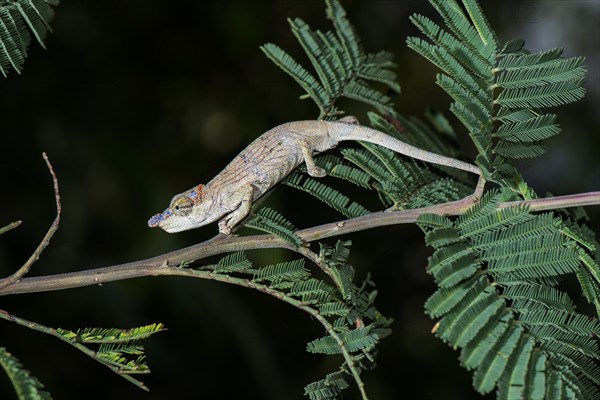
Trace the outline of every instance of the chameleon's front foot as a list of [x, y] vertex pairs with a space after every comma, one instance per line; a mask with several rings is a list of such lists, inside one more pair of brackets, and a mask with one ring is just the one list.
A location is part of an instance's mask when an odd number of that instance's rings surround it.
[[219, 229], [219, 233], [223, 234], [227, 236], [230, 236], [232, 232], [232, 227], [229, 226], [229, 220], [227, 219], [222, 219], [218, 224]]

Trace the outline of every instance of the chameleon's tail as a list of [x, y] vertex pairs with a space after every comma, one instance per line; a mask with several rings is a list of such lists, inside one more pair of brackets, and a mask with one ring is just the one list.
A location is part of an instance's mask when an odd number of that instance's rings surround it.
[[429, 152], [401, 141], [389, 135], [368, 127], [344, 122], [332, 122], [335, 124], [336, 138], [339, 141], [362, 141], [376, 144], [387, 148], [395, 152], [423, 161], [435, 164], [442, 165], [466, 171], [479, 175], [481, 175], [481, 171], [477, 166], [449, 157]]

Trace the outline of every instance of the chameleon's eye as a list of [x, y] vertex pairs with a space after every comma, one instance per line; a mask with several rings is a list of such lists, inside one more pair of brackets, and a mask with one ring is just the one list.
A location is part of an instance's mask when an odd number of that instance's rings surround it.
[[173, 212], [175, 214], [179, 216], [186, 216], [190, 213], [192, 209], [193, 203], [189, 198], [185, 197], [181, 197], [173, 202], [170, 208]]

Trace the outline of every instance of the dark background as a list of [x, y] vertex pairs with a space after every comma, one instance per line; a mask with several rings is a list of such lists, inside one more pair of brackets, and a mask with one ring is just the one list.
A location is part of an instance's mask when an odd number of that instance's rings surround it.
[[[261, 54], [258, 45], [274, 41], [306, 64], [284, 18], [297, 16], [317, 27], [329, 29], [322, 1], [184, 1], [155, 3], [144, 1], [63, 1], [57, 10], [46, 52], [34, 43], [22, 74], [0, 80], [0, 191], [0, 225], [22, 218], [24, 225], [0, 238], [0, 272], [4, 277], [20, 266], [36, 247], [55, 215], [52, 186], [40, 152], [47, 151], [59, 177], [63, 206], [61, 228], [29, 275], [46, 275], [111, 265], [145, 258], [206, 240], [216, 233], [216, 225], [173, 235], [146, 227], [147, 218], [165, 207], [172, 195], [209, 179], [259, 133], [290, 120], [315, 118], [318, 114], [313, 102], [299, 100], [300, 88]], [[152, 389], [147, 394], [56, 339], [0, 320], [0, 344], [17, 356], [46, 386], [56, 399], [105, 398], [159, 399], [168, 398], [233, 398], [300, 399], [304, 385], [337, 368], [339, 360], [305, 353], [306, 342], [323, 334], [320, 325], [299, 311], [259, 293], [214, 282], [161, 277], [132, 280], [65, 291], [2, 297], [0, 308], [47, 325], [73, 329], [86, 326], [127, 327], [162, 321], [169, 329], [146, 342], [152, 374], [142, 378]], [[395, 319], [393, 335], [382, 342], [378, 369], [363, 376], [371, 399], [389, 399], [411, 394], [416, 398], [474, 399], [470, 373], [459, 367], [456, 353], [430, 334], [434, 322], [423, 314], [423, 302], [435, 290], [424, 268], [430, 251], [424, 247], [419, 229], [408, 224], [349, 235], [354, 243], [351, 261], [361, 277], [370, 271], [379, 289], [379, 309]], [[557, 109], [564, 133], [550, 141], [550, 151], [542, 158], [521, 163], [525, 177], [538, 193], [565, 194], [598, 190], [600, 183], [598, 156], [600, 32], [598, 26], [600, 1], [483, 1], [483, 8], [502, 40], [524, 36], [531, 51], [564, 46], [566, 56], [585, 55], [588, 59], [588, 93], [584, 101]], [[384, 49], [395, 52], [403, 93], [396, 101], [402, 114], [421, 114], [428, 105], [446, 111], [450, 99], [434, 84], [435, 68], [405, 46], [405, 38], [418, 32], [407, 20], [412, 11], [434, 16], [434, 10], [424, 1], [347, 1], [343, 2], [368, 52]], [[269, 204], [301, 227], [342, 218], [302, 193], [282, 186], [269, 200]], [[253, 260], [262, 265], [282, 258], [279, 251], [252, 252]], [[7, 378], [0, 374], [0, 399], [14, 398]], [[598, 209], [589, 208], [596, 233], [598, 229]], [[372, 194], [358, 200], [370, 205], [377, 204]], [[358, 398], [355, 388], [346, 397]]]

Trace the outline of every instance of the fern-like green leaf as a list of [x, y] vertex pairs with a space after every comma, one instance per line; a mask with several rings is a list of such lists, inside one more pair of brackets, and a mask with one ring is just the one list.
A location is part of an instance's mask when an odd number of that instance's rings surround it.
[[0, 364], [9, 378], [14, 388], [19, 400], [51, 400], [51, 395], [47, 392], [42, 390], [44, 386], [40, 382], [37, 378], [31, 375], [29, 371], [25, 370], [19, 360], [7, 351], [4, 347], [0, 347]]
[[505, 70], [500, 73], [497, 78], [496, 83], [499, 87], [506, 88], [521, 88], [531, 86], [542, 86], [548, 84], [572, 80], [581, 78], [585, 76], [586, 69], [583, 65], [584, 57], [574, 57], [566, 59], [562, 58], [541, 64], [533, 65], [528, 68], [510, 69]]
[[246, 270], [252, 267], [252, 263], [248, 260], [244, 252], [237, 252], [226, 256], [219, 260], [217, 264], [213, 268], [214, 273], [222, 273], [241, 272]]
[[489, 393], [494, 387], [504, 372], [510, 358], [517, 346], [523, 333], [522, 328], [517, 326], [509, 328], [508, 334], [497, 341], [474, 374], [473, 381], [474, 387], [481, 393]]
[[156, 333], [166, 330], [162, 323], [156, 323], [129, 329], [107, 328], [87, 328], [79, 329], [74, 333], [70, 331], [59, 328], [57, 330], [64, 338], [84, 343], [111, 344], [120, 344], [138, 341], [145, 339]]
[[294, 79], [310, 96], [315, 102], [319, 108], [323, 110], [327, 109], [328, 105], [331, 101], [326, 91], [318, 81], [303, 67], [299, 64], [287, 53], [275, 44], [268, 43], [261, 46], [261, 49], [266, 55], [270, 59], [280, 68]]
[[344, 389], [349, 388], [351, 377], [346, 371], [339, 371], [328, 375], [327, 374], [326, 378], [310, 384], [305, 387], [305, 395], [308, 395], [310, 400], [331, 400], [338, 399]]
[[585, 94], [584, 79], [579, 77], [568, 80], [554, 82], [541, 86], [521, 87], [514, 89], [509, 88], [501, 92], [495, 102], [498, 105], [509, 108], [540, 108], [553, 107], [574, 102], [582, 98]]
[[51, 31], [49, 23], [53, 18], [54, 14], [53, 6], [58, 5], [58, 0], [16, 0], [8, 2], [4, 2], [0, 4], [0, 72], [6, 77], [11, 68], [20, 73], [25, 59], [27, 56], [27, 50], [31, 40], [30, 36], [32, 33], [41, 47], [45, 48], [44, 41], [48, 32]]
[[460, 234], [456, 228], [452, 227], [451, 228], [445, 227], [440, 227], [432, 230], [427, 233], [425, 237], [426, 244], [433, 247], [437, 249], [446, 246], [450, 244], [454, 244], [462, 240], [460, 237]]
[[306, 279], [310, 276], [310, 272], [304, 267], [304, 259], [299, 259], [293, 261], [280, 263], [260, 268], [253, 278], [253, 281], [258, 282], [266, 281], [271, 283], [271, 285], [277, 285], [287, 281], [292, 282]]
[[[536, 303], [536, 305], [543, 305], [545, 309], [552, 309], [570, 312], [574, 311], [574, 305], [567, 293], [559, 291], [558, 289], [535, 283], [521, 282], [515, 284], [506, 286], [502, 294], [513, 302], [513, 306], [516, 310], [525, 312], [532, 309], [531, 303]], [[523, 302], [524, 306], [522, 308], [520, 303]]]
[[[341, 341], [349, 352], [357, 352], [357, 351], [371, 348], [376, 345], [379, 339], [378, 335], [372, 332], [366, 327], [344, 332], [339, 334]], [[338, 354], [342, 353], [342, 349], [336, 339], [329, 335], [309, 342], [306, 350], [312, 353], [331, 354]]]
[[288, 295], [301, 298], [304, 303], [311, 302], [323, 302], [332, 300], [333, 292], [333, 288], [320, 280], [312, 278], [294, 283], [289, 290]]
[[381, 109], [384, 110], [391, 107], [391, 98], [388, 96], [358, 81], [352, 81], [346, 85], [343, 90], [343, 96], [372, 105], [377, 109]]
[[293, 173], [283, 182], [287, 185], [306, 192], [312, 195], [349, 218], [355, 217], [368, 214], [368, 210], [359, 204], [350, 200], [349, 198], [338, 191], [316, 180], [296, 173]]
[[245, 226], [273, 234], [279, 237], [285, 241], [297, 247], [302, 245], [302, 240], [294, 232], [295, 228], [291, 222], [290, 222], [277, 212], [269, 208], [266, 207], [261, 209], [255, 214], [248, 218], [244, 223]]
[[511, 142], [531, 142], [540, 141], [552, 137], [560, 132], [559, 126], [554, 123], [557, 115], [551, 114], [544, 114], [539, 116], [513, 123], [506, 123], [501, 126], [496, 133], [496, 137]]

